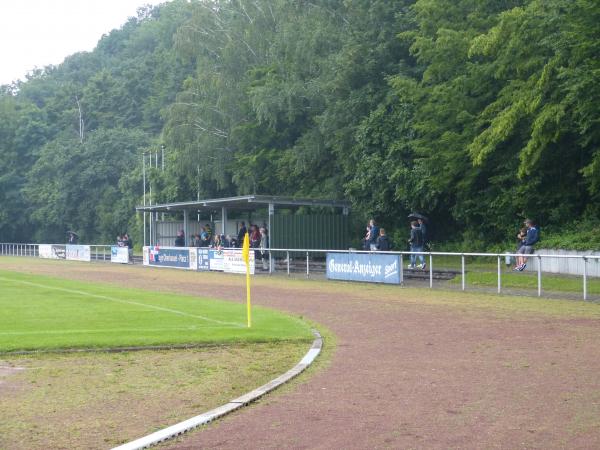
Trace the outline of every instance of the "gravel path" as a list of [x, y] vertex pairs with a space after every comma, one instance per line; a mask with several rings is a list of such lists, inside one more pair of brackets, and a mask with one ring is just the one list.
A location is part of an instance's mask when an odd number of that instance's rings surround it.
[[[337, 346], [330, 365], [291, 389], [275, 394], [208, 427], [191, 433], [164, 447], [182, 449], [214, 448], [241, 449], [492, 448], [600, 448], [600, 319], [562, 318], [539, 314], [519, 314], [499, 308], [472, 308], [456, 300], [445, 304], [419, 301], [420, 291], [327, 283], [304, 283], [266, 280], [257, 281], [253, 291], [255, 303], [302, 315], [326, 326], [337, 335]], [[240, 301], [244, 298], [243, 279], [224, 275], [196, 274], [128, 267], [119, 270], [99, 265], [93, 271], [72, 266], [69, 277], [198, 294]], [[448, 295], [458, 299], [470, 294], [436, 292], [438, 296]], [[29, 270], [52, 274], [41, 266]]]

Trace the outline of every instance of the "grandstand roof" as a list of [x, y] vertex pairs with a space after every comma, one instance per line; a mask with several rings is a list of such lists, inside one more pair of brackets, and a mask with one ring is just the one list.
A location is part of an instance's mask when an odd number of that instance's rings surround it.
[[246, 211], [264, 208], [271, 204], [272, 205], [282, 207], [294, 207], [303, 206], [341, 208], [347, 211], [350, 207], [350, 203], [346, 201], [323, 199], [307, 199], [287, 197], [262, 195], [246, 195], [241, 196], [181, 202], [168, 203], [151, 205], [141, 205], [136, 207], [136, 211], [157, 212], [166, 212], [208, 210], [213, 210], [219, 208], [226, 208], [229, 210], [241, 210]]

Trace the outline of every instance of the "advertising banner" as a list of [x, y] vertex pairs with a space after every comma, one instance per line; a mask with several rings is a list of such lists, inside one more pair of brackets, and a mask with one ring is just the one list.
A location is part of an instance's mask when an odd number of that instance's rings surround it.
[[[167, 267], [196, 270], [196, 266], [191, 264], [190, 259], [190, 248], [174, 247], [169, 247], [149, 246], [144, 248], [144, 264], [152, 266]], [[146, 248], [148, 249], [148, 257], [146, 263]]]
[[223, 250], [209, 249], [209, 269], [216, 271], [224, 271], [223, 262]]
[[39, 250], [39, 257], [47, 259], [66, 259], [66, 245], [60, 245], [40, 244], [38, 248]]
[[202, 271], [206, 271], [210, 270], [210, 260], [209, 249], [207, 248], [197, 248], [197, 270]]
[[90, 246], [86, 245], [66, 245], [66, 260], [84, 261], [88, 262], [91, 261], [91, 253]]
[[40, 244], [38, 247], [38, 254], [40, 258], [51, 259], [56, 259], [52, 249], [52, 245], [46, 244]]
[[[235, 273], [246, 274], [246, 267], [245, 263], [242, 258], [242, 249], [223, 249], [223, 268], [225, 272], [231, 273]], [[249, 254], [250, 272], [253, 275], [255, 271], [255, 259], [253, 250], [251, 250]]]
[[370, 254], [356, 254], [328, 253], [326, 261], [326, 273], [328, 279], [381, 283], [400, 284], [400, 263], [398, 255], [378, 254], [374, 253]]
[[111, 246], [111, 262], [114, 263], [129, 264], [129, 250], [127, 247]]

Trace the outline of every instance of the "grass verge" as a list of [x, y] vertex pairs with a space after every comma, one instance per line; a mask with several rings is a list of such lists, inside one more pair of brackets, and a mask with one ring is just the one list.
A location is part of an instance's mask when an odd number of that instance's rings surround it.
[[56, 449], [63, 448], [108, 448], [142, 436], [220, 405], [265, 383], [291, 368], [307, 352], [308, 344], [298, 342], [279, 342], [258, 344], [235, 344], [199, 349], [110, 353], [91, 353], [63, 354], [49, 353], [23, 356], [3, 355], [0, 360], [0, 448]]

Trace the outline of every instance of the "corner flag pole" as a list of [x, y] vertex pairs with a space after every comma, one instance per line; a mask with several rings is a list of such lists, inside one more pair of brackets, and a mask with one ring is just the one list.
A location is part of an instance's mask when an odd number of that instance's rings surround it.
[[250, 274], [249, 253], [250, 249], [249, 240], [249, 236], [247, 232], [244, 237], [242, 252], [242, 257], [245, 263], [246, 267], [246, 274], [247, 308], [247, 325], [250, 329], [251, 325], [251, 301], [250, 278]]

